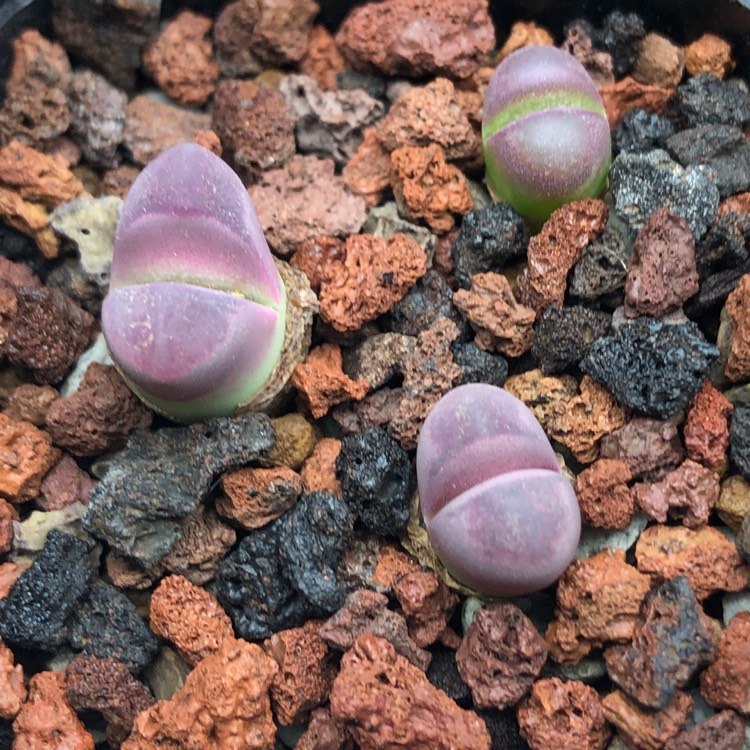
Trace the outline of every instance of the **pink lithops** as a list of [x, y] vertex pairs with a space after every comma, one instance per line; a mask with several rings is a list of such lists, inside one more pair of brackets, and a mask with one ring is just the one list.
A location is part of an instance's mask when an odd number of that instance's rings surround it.
[[277, 365], [284, 338], [286, 294], [246, 189], [231, 168], [210, 151], [189, 142], [166, 150], [146, 167], [133, 184], [123, 204], [116, 234], [110, 288], [102, 309], [102, 328], [113, 360], [133, 390], [154, 409], [182, 422], [230, 414], [260, 391]]
[[451, 390], [433, 408], [424, 423], [417, 448], [417, 472], [420, 501], [431, 544], [450, 573], [465, 584], [487, 595], [508, 596], [533, 592], [554, 583], [573, 559], [579, 539], [581, 523], [579, 507], [572, 487], [563, 474], [543, 429], [523, 403], [503, 389], [484, 384], [468, 384]]
[[610, 131], [602, 100], [594, 83], [582, 65], [571, 55], [554, 47], [543, 45], [525, 47], [508, 56], [498, 67], [491, 78], [484, 99], [482, 131], [487, 183], [495, 198], [507, 202], [523, 215], [535, 220], [546, 220], [553, 211], [568, 202], [598, 196], [605, 186], [611, 159]]

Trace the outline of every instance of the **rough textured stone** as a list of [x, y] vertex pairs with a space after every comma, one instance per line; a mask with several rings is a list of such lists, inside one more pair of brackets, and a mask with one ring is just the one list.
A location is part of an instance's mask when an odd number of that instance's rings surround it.
[[734, 475], [727, 478], [722, 482], [720, 494], [716, 507], [717, 513], [721, 520], [736, 532], [740, 529], [743, 523], [745, 516], [750, 515], [750, 484], [745, 479], [738, 475]]
[[267, 456], [269, 461], [286, 466], [298, 471], [312, 451], [316, 441], [316, 435], [312, 424], [302, 415], [298, 413], [290, 413], [274, 419], [271, 422], [276, 438], [274, 446], [270, 449]]
[[709, 704], [716, 708], [728, 708], [736, 710], [744, 716], [750, 715], [750, 639], [750, 612], [740, 612], [731, 619], [721, 638], [716, 659], [701, 675], [700, 679], [702, 695]]
[[597, 528], [616, 529], [624, 529], [630, 524], [634, 510], [634, 501], [633, 494], [627, 483], [633, 476], [624, 460], [601, 458], [576, 476], [575, 489], [584, 522]]
[[635, 152], [642, 153], [650, 151], [656, 148], [665, 148], [666, 140], [675, 133], [675, 125], [671, 120], [664, 116], [656, 114], [651, 114], [640, 108], [628, 110], [613, 132], [613, 144], [616, 152]]
[[326, 437], [317, 441], [311, 454], [300, 469], [300, 474], [305, 492], [326, 491], [340, 496], [342, 492], [341, 484], [336, 475], [336, 461], [341, 449], [341, 440]]
[[10, 722], [17, 714], [27, 697], [27, 691], [24, 681], [23, 668], [21, 664], [15, 664], [13, 652], [4, 644], [0, 642], [0, 718]]
[[70, 456], [64, 454], [61, 458], [43, 478], [40, 488], [39, 495], [35, 500], [36, 507], [43, 511], [60, 510], [77, 503], [87, 504], [92, 490], [96, 485], [96, 481], [91, 478], [87, 472], [80, 468]]
[[728, 296], [725, 307], [726, 313], [731, 323], [731, 347], [724, 368], [724, 372], [728, 379], [734, 382], [741, 382], [750, 378], [750, 274], [744, 274], [733, 292]]
[[685, 83], [678, 87], [675, 99], [675, 104], [678, 112], [690, 127], [711, 124], [728, 124], [742, 127], [750, 123], [750, 94], [746, 83], [739, 79], [723, 81], [710, 73], [702, 73], [688, 79]]
[[693, 400], [687, 413], [684, 428], [684, 441], [688, 456], [692, 459], [712, 468], [716, 468], [725, 460], [729, 442], [729, 418], [733, 409], [732, 404], [713, 386], [709, 380], [705, 380]]
[[730, 422], [730, 457], [740, 472], [746, 479], [750, 479], [750, 421], [747, 419], [750, 414], [750, 405], [737, 405], [734, 410]]
[[674, 89], [639, 83], [629, 75], [617, 81], [601, 86], [599, 90], [605, 109], [610, 126], [613, 130], [621, 121], [626, 113], [634, 109], [640, 109], [650, 114], [664, 114], [669, 101], [674, 93]]
[[665, 746], [665, 750], [700, 750], [704, 748], [714, 748], [714, 750], [741, 750], [745, 745], [745, 724], [736, 713], [726, 710], [714, 714], [690, 729], [685, 730], [668, 741]]
[[685, 67], [688, 74], [694, 76], [704, 73], [709, 73], [721, 79], [728, 75], [734, 68], [735, 64], [732, 58], [732, 49], [730, 43], [724, 39], [712, 33], [704, 33], [701, 37], [690, 43], [685, 49]]
[[638, 54], [632, 73], [633, 78], [639, 83], [669, 88], [674, 88], [681, 82], [685, 65], [685, 55], [683, 49], [661, 34], [650, 32], [640, 42]]
[[334, 91], [337, 87], [337, 75], [346, 69], [346, 62], [333, 37], [324, 25], [316, 25], [311, 29], [307, 42], [307, 49], [303, 58], [300, 63], [300, 71], [314, 80], [323, 91]]
[[333, 719], [329, 707], [312, 710], [308, 725], [295, 746], [295, 750], [352, 750], [353, 744], [351, 738], [344, 727]]
[[[560, 48], [573, 56], [582, 64], [598, 87], [614, 82], [614, 78], [612, 57], [610, 53], [594, 47], [594, 41], [587, 31], [585, 24], [575, 22], [565, 28], [565, 38]], [[550, 36], [549, 44], [554, 44]], [[514, 28], [519, 24], [514, 24]]]
[[546, 429], [553, 419], [556, 413], [564, 409], [566, 404], [578, 393], [578, 383], [575, 378], [569, 375], [558, 377], [544, 376], [540, 369], [532, 369], [520, 374], [509, 377], [505, 384], [505, 389], [524, 402], [541, 425]]
[[593, 300], [601, 297], [613, 300], [609, 307], [619, 304], [627, 273], [627, 267], [630, 249], [626, 243], [623, 232], [609, 224], [602, 234], [584, 249], [578, 262], [574, 267], [569, 287], [570, 294], [587, 300]]

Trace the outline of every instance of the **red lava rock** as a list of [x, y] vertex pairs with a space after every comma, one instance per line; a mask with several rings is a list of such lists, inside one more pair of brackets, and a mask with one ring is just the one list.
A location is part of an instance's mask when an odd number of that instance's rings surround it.
[[243, 528], [249, 530], [259, 528], [278, 517], [295, 504], [303, 490], [303, 481], [298, 473], [286, 466], [270, 468], [242, 467], [224, 474], [221, 479], [221, 486], [224, 494], [216, 498], [216, 508], [219, 515], [234, 522]]
[[[656, 709], [665, 709], [678, 688], [686, 688], [700, 667], [714, 658], [716, 629], [697, 602], [695, 595], [686, 578], [679, 577], [664, 583], [649, 593], [644, 601], [638, 623], [629, 644], [612, 646], [603, 652], [608, 672], [613, 681], [630, 696], [643, 705]], [[666, 658], [666, 654], [679, 654], [679, 658]]]
[[193, 142], [211, 151], [218, 156], [221, 157], [223, 153], [221, 143], [217, 134], [212, 130], [205, 130], [203, 131], [199, 131], [195, 134]]
[[545, 636], [553, 658], [560, 663], [576, 663], [593, 649], [609, 642], [626, 642], [632, 637], [643, 601], [651, 586], [650, 578], [626, 563], [624, 549], [606, 549], [592, 557], [573, 562], [558, 582], [555, 618], [550, 624]]
[[625, 529], [631, 521], [634, 510], [634, 500], [632, 491], [627, 484], [633, 477], [626, 463], [615, 459], [599, 459], [576, 476], [575, 490], [584, 522], [596, 528], [615, 529]]
[[516, 358], [531, 348], [533, 332], [532, 326], [537, 314], [533, 309], [520, 304], [516, 301], [506, 276], [498, 273], [486, 272], [472, 276], [470, 290], [460, 289], [453, 294], [453, 303], [465, 318], [469, 320], [476, 333], [475, 343], [482, 349], [489, 351], [496, 351]]
[[670, 579], [682, 575], [688, 578], [700, 602], [715, 591], [740, 591], [748, 584], [748, 568], [744, 563], [733, 542], [717, 529], [708, 526], [695, 530], [682, 526], [670, 527], [658, 524], [646, 528], [641, 534], [636, 545], [635, 552], [638, 570], [660, 580]]
[[688, 693], [677, 691], [665, 709], [656, 711], [642, 707], [618, 689], [604, 697], [602, 703], [605, 719], [616, 727], [620, 736], [628, 746], [636, 747], [640, 750], [662, 750], [669, 741], [678, 735], [688, 722], [693, 713], [693, 700]]
[[547, 29], [539, 26], [534, 21], [515, 21], [511, 27], [509, 35], [498, 52], [498, 58], [500, 61], [516, 50], [526, 46], [537, 45], [547, 45], [554, 46], [555, 42], [553, 37]]
[[132, 184], [140, 172], [140, 168], [130, 165], [121, 165], [123, 166], [108, 170], [104, 173], [101, 182], [101, 190], [104, 195], [112, 195], [124, 199]]
[[264, 642], [265, 651], [277, 661], [279, 668], [271, 684], [270, 693], [275, 716], [278, 722], [284, 726], [301, 723], [307, 720], [310, 710], [319, 706], [327, 700], [336, 671], [328, 647], [320, 634], [320, 623], [310, 620], [301, 627], [280, 631]]
[[257, 181], [265, 170], [277, 169], [283, 166], [295, 152], [294, 121], [293, 113], [282, 94], [251, 80], [223, 80], [215, 90], [212, 126], [221, 141], [223, 152], [245, 180]]
[[59, 459], [61, 454], [59, 450], [53, 446], [49, 434], [26, 422], [17, 422], [0, 413], [0, 496], [17, 503], [36, 497], [39, 493], [42, 480], [47, 473]]
[[430, 327], [418, 336], [414, 354], [404, 363], [403, 382], [403, 396], [390, 421], [388, 428], [389, 434], [401, 443], [405, 450], [416, 448], [419, 433], [428, 413], [441, 397], [457, 384], [463, 376], [463, 370], [454, 362], [451, 347], [459, 333], [457, 325], [446, 318], [438, 318]]
[[732, 47], [725, 39], [710, 33], [705, 33], [685, 48], [685, 65], [688, 75], [693, 76], [706, 72], [714, 75], [722, 79], [734, 69], [735, 63], [732, 57]]
[[126, 109], [126, 121], [123, 137], [123, 143], [136, 164], [143, 166], [169, 147], [188, 141], [193, 141], [197, 133], [211, 128], [211, 114], [189, 110], [163, 102], [146, 95], [137, 95], [130, 100]]
[[728, 379], [734, 382], [747, 380], [750, 376], [750, 274], [745, 274], [728, 297], [725, 304], [725, 310], [731, 322], [731, 347], [724, 371]]
[[122, 750], [152, 750], [156, 747], [190, 748], [231, 747], [251, 737], [253, 750], [270, 750], [274, 748], [275, 727], [272, 716], [268, 691], [278, 668], [278, 664], [257, 645], [227, 637], [216, 652], [205, 657], [186, 677], [182, 688], [168, 701], [162, 700], [137, 716], [132, 733], [122, 745]]
[[696, 263], [694, 236], [686, 220], [670, 212], [668, 208], [663, 207], [650, 215], [646, 223], [638, 233], [629, 262], [628, 275], [626, 280], [624, 309], [626, 317], [636, 317], [641, 314], [658, 318], [681, 307], [699, 288], [699, 279]]
[[346, 239], [344, 250], [345, 256], [342, 262], [330, 261], [330, 279], [322, 283], [319, 297], [321, 318], [340, 332], [353, 331], [391, 309], [426, 271], [427, 259], [425, 252], [416, 241], [404, 234], [398, 233], [387, 239], [367, 234], [352, 235]]
[[700, 675], [701, 694], [710, 705], [716, 708], [727, 708], [735, 710], [745, 716], [750, 715], [750, 612], [738, 612], [730, 621], [722, 635], [716, 660]]
[[734, 406], [706, 379], [695, 396], [687, 413], [683, 430], [685, 447], [690, 458], [711, 468], [719, 467], [725, 459], [729, 443], [729, 420]]
[[36, 146], [40, 146], [66, 131], [70, 123], [67, 95], [72, 76], [70, 63], [63, 47], [58, 43], [49, 41], [35, 29], [25, 29], [12, 40], [13, 58], [9, 76], [5, 83], [5, 96], [0, 112], [0, 143], [4, 144], [15, 138], [20, 138]]
[[533, 750], [548, 750], [553, 747], [562, 750], [604, 750], [611, 736], [611, 731], [604, 718], [601, 699], [595, 690], [584, 683], [574, 680], [563, 682], [557, 678], [541, 679], [533, 685], [531, 695], [519, 706], [517, 714], [522, 736]]
[[390, 154], [381, 144], [373, 128], [369, 128], [364, 131], [363, 138], [356, 152], [349, 160], [342, 170], [342, 176], [347, 187], [353, 194], [360, 196], [364, 199], [368, 207], [376, 206], [381, 202], [386, 191], [390, 185], [391, 163]]
[[14, 537], [14, 522], [19, 520], [18, 514], [10, 504], [4, 500], [0, 500], [0, 554], [6, 554], [11, 551]]
[[103, 659], [92, 656], [80, 654], [70, 661], [65, 669], [66, 691], [67, 700], [76, 711], [96, 711], [102, 714], [106, 724], [106, 732], [107, 740], [113, 748], [118, 748], [130, 733], [136, 716], [153, 705], [154, 699], [145, 686], [132, 675], [124, 664], [114, 659]]
[[598, 89], [603, 102], [611, 130], [615, 128], [628, 110], [641, 108], [652, 114], [663, 114], [669, 100], [674, 95], [674, 89], [639, 83], [629, 76], [614, 83], [604, 85]]
[[637, 484], [634, 488], [635, 500], [640, 510], [650, 518], [664, 524], [668, 518], [681, 518], [683, 524], [690, 528], [698, 528], [706, 524], [720, 494], [720, 482], [718, 474], [687, 458], [678, 468], [670, 472], [658, 482]]
[[5, 599], [10, 589], [21, 574], [29, 567], [30, 563], [25, 563], [21, 564], [13, 562], [0, 563], [0, 600]]
[[0, 718], [9, 721], [14, 720], [27, 696], [27, 692], [24, 681], [23, 667], [19, 664], [14, 664], [14, 654], [4, 643], [0, 642]]
[[626, 410], [618, 404], [609, 391], [585, 374], [580, 383], [580, 394], [573, 397], [565, 404], [565, 408], [556, 411], [546, 426], [550, 438], [567, 447], [580, 463], [589, 463], [597, 457], [600, 439], [623, 425], [626, 419]]
[[215, 84], [220, 74], [219, 66], [213, 58], [212, 45], [209, 36], [212, 25], [212, 19], [189, 11], [182, 11], [169, 22], [143, 53], [143, 67], [165, 93], [182, 105], [199, 105], [205, 103], [213, 92]]
[[567, 274], [580, 258], [583, 251], [595, 237], [603, 231], [608, 217], [608, 207], [603, 201], [596, 199], [587, 199], [570, 203], [553, 212], [538, 234], [534, 235], [529, 242], [527, 266], [518, 278], [518, 296], [521, 303], [534, 309], [540, 315], [552, 302], [562, 307], [567, 283]]
[[431, 658], [430, 653], [422, 649], [411, 639], [404, 615], [388, 608], [388, 597], [381, 593], [362, 588], [355, 591], [348, 595], [342, 607], [321, 626], [320, 635], [327, 644], [341, 651], [346, 651], [351, 648], [358, 637], [364, 633], [370, 633], [391, 643], [395, 650], [411, 663], [423, 671], [427, 671]]
[[400, 656], [389, 642], [372, 634], [364, 634], [357, 639], [352, 647], [342, 658], [341, 669], [334, 682], [330, 697], [333, 720], [345, 722], [361, 750], [383, 750], [393, 747], [415, 750], [428, 747], [434, 750], [490, 750], [490, 738], [482, 719], [473, 712], [462, 709], [444, 693], [431, 685], [422, 671]]
[[284, 168], [265, 171], [258, 184], [250, 187], [249, 192], [255, 206], [262, 228], [271, 248], [282, 257], [286, 257], [295, 251], [303, 241], [317, 235], [328, 235], [343, 237], [354, 234], [360, 230], [366, 218], [366, 207], [363, 199], [350, 193], [346, 188], [341, 177], [335, 176], [333, 160], [295, 154]]
[[65, 689], [65, 675], [60, 672], [43, 671], [33, 675], [29, 682], [29, 696], [13, 722], [14, 739], [13, 747], [17, 749], [34, 750], [94, 750], [94, 740], [66, 700]]
[[366, 380], [372, 388], [378, 388], [386, 384], [395, 376], [403, 371], [404, 363], [408, 357], [412, 355], [416, 341], [416, 337], [393, 332], [372, 335], [353, 348], [345, 352], [344, 366], [347, 373], [353, 378]]
[[299, 738], [295, 746], [295, 750], [352, 750], [353, 744], [344, 727], [333, 719], [329, 707], [315, 709], [311, 714], [307, 728]]
[[557, 376], [545, 376], [539, 368], [508, 377], [504, 385], [505, 389], [524, 402], [540, 423], [546, 429], [556, 413], [560, 411], [578, 393], [578, 382], [574, 377], [567, 375]]
[[311, 350], [305, 362], [296, 366], [292, 375], [291, 382], [296, 389], [306, 409], [317, 419], [327, 414], [332, 406], [351, 399], [358, 400], [363, 399], [370, 387], [365, 381], [352, 381], [343, 371], [343, 361], [340, 348], [334, 344], [323, 344]]
[[629, 468], [634, 479], [656, 470], [677, 465], [684, 459], [684, 452], [675, 421], [663, 421], [635, 416], [620, 428], [603, 437], [600, 444], [600, 457], [622, 460]]
[[55, 443], [76, 456], [88, 456], [97, 455], [122, 444], [133, 430], [149, 428], [154, 414], [135, 396], [114, 367], [93, 362], [88, 367], [78, 390], [69, 397], [58, 399], [49, 409], [47, 415], [47, 428]]
[[716, 750], [742, 750], [745, 744], [745, 725], [741, 718], [735, 713], [727, 710], [716, 713], [692, 728], [681, 732], [666, 743], [663, 750], [702, 750], [707, 747]]
[[547, 645], [532, 623], [516, 605], [509, 603], [499, 603], [489, 607], [478, 610], [456, 654], [456, 662], [461, 678], [470, 688], [474, 705], [481, 709], [495, 708], [501, 710], [514, 705], [528, 692], [547, 659]]
[[684, 73], [685, 61], [685, 55], [683, 49], [676, 45], [663, 35], [654, 32], [648, 34], [640, 41], [638, 53], [631, 76], [639, 83], [658, 86], [665, 88], [675, 88], [680, 82]]
[[347, 58], [354, 67], [367, 71], [375, 68], [390, 76], [404, 75], [417, 78], [435, 75], [445, 75], [455, 78], [467, 78], [477, 70], [484, 55], [491, 51], [495, 43], [494, 29], [488, 10], [488, 0], [468, 0], [462, 3], [454, 3], [447, 0], [386, 0], [376, 4], [370, 3], [352, 10], [339, 28], [336, 40]]
[[577, 59], [585, 68], [597, 86], [614, 83], [613, 64], [611, 53], [594, 48], [593, 41], [582, 24], [575, 23], [566, 28], [566, 36], [561, 48]]
[[323, 90], [332, 91], [337, 87], [337, 75], [346, 69], [346, 62], [333, 37], [323, 25], [317, 25], [312, 28], [308, 37], [308, 44], [306, 52], [300, 63], [300, 71], [314, 79]]
[[51, 468], [42, 481], [40, 488], [40, 493], [35, 502], [36, 507], [43, 511], [60, 510], [78, 502], [85, 505], [89, 502], [90, 493], [97, 483], [87, 472], [80, 468], [76, 462], [68, 454], [63, 454], [60, 460]]
[[387, 114], [375, 127], [375, 135], [386, 151], [390, 152], [406, 146], [425, 147], [435, 144], [441, 147], [448, 162], [476, 163], [481, 157], [481, 138], [472, 126], [466, 114], [459, 105], [458, 94], [452, 82], [444, 78], [438, 78], [424, 86], [415, 86], [405, 91], [394, 103]]
[[343, 241], [335, 237], [321, 235], [304, 240], [290, 260], [290, 265], [304, 272], [307, 277], [313, 290], [317, 293], [322, 284], [329, 283], [333, 279], [337, 263], [342, 263], [345, 258], [345, 247]]
[[162, 580], [151, 596], [149, 618], [151, 630], [157, 635], [172, 643], [182, 658], [190, 664], [195, 665], [210, 654], [216, 654], [226, 641], [235, 639], [231, 620], [213, 596], [204, 589], [192, 583], [182, 576], [170, 575]]
[[27, 421], [38, 427], [44, 426], [49, 408], [60, 396], [58, 392], [50, 386], [41, 386], [25, 382], [13, 390], [9, 397], [3, 413], [10, 418], [16, 421]]
[[25, 263], [12, 262], [3, 256], [0, 256], [0, 280], [5, 283], [16, 289], [19, 287], [30, 287], [37, 288], [41, 287], [41, 283], [39, 279]]
[[326, 437], [317, 441], [311, 454], [300, 469], [301, 476], [305, 492], [326, 491], [341, 497], [342, 491], [341, 484], [336, 475], [336, 461], [341, 449], [341, 440]]

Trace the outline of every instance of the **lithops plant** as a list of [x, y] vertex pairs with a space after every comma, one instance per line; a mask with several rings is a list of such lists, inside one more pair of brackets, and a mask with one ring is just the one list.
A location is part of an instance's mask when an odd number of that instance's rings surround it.
[[112, 359], [132, 389], [155, 410], [182, 422], [231, 414], [261, 391], [279, 361], [285, 333], [286, 294], [247, 191], [234, 171], [213, 153], [197, 145], [187, 143], [170, 148], [148, 164], [135, 181], [124, 201], [116, 233], [110, 287], [102, 308], [102, 328]]
[[553, 211], [568, 202], [599, 195], [605, 187], [611, 160], [611, 142], [609, 125], [601, 98], [594, 83], [582, 65], [568, 53], [551, 46], [529, 46], [512, 53], [500, 64], [491, 77], [484, 99], [482, 130], [487, 184], [495, 199], [507, 202], [523, 215], [534, 220], [545, 221]]
[[510, 596], [538, 591], [554, 582], [573, 559], [579, 541], [581, 525], [580, 512], [574, 490], [563, 474], [542, 427], [523, 403], [503, 389], [485, 384], [467, 384], [451, 390], [432, 408], [421, 430], [416, 456], [419, 497], [430, 543], [446, 568], [458, 580], [478, 592], [492, 596]]

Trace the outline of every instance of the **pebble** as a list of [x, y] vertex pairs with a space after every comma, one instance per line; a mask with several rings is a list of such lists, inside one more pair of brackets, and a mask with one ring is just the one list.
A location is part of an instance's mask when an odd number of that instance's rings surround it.
[[717, 708], [729, 708], [737, 711], [746, 716], [750, 711], [750, 704], [748, 700], [750, 681], [750, 662], [747, 646], [750, 629], [750, 612], [739, 612], [729, 622], [722, 634], [717, 657], [700, 676], [701, 693], [708, 703]]
[[725, 78], [735, 68], [735, 63], [732, 57], [732, 47], [728, 41], [712, 33], [704, 33], [697, 39], [689, 44], [685, 49], [685, 65], [687, 73], [692, 77], [704, 73], [710, 73], [721, 79]]
[[675, 125], [671, 120], [664, 116], [648, 112], [641, 108], [634, 108], [627, 111], [616, 127], [613, 136], [613, 143], [617, 152], [636, 153], [644, 153], [656, 149], [663, 149], [668, 138], [675, 134]]
[[701, 73], [690, 78], [676, 90], [675, 103], [677, 112], [686, 122], [689, 127], [714, 124], [722, 124], [743, 127], [750, 123], [750, 92], [745, 82], [738, 79], [724, 81], [709, 73]]

